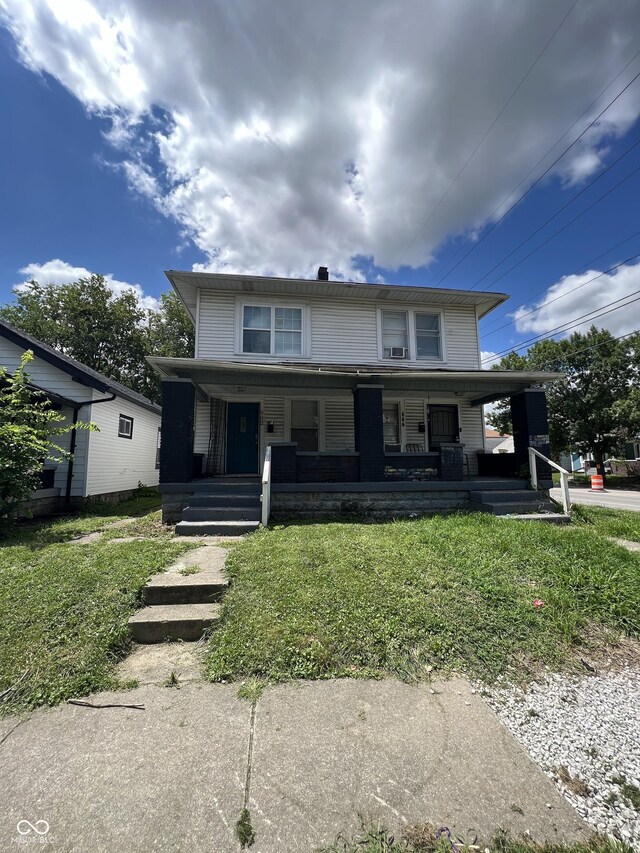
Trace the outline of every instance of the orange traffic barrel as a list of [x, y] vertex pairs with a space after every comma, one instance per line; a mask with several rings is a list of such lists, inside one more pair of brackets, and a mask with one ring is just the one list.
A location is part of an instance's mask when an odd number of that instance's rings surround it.
[[595, 474], [591, 476], [591, 484], [590, 491], [604, 491], [603, 475]]

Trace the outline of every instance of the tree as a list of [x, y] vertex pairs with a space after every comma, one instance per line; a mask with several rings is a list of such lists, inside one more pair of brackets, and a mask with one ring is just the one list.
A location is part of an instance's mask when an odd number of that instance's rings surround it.
[[[569, 338], [558, 340], [548, 339], [537, 343], [524, 355], [510, 353], [492, 368], [499, 370], [544, 370], [564, 373], [563, 377], [546, 385], [551, 447], [554, 456], [573, 448], [585, 453], [592, 452], [598, 468], [602, 471], [606, 455], [618, 449], [624, 442], [638, 433], [640, 416], [638, 401], [640, 385], [640, 333], [618, 341], [607, 331], [592, 326], [587, 334], [575, 333]], [[511, 431], [508, 401], [504, 399], [490, 417], [491, 425], [505, 434]]]
[[191, 357], [194, 351], [194, 326], [175, 293], [163, 294], [158, 310], [147, 310], [141, 306], [137, 293], [131, 289], [115, 295], [102, 275], [92, 275], [64, 285], [40, 284], [34, 280], [15, 292], [15, 302], [0, 308], [0, 318], [110, 378], [159, 402], [160, 383], [156, 373], [144, 358], [151, 354]]
[[[57, 411], [53, 410], [44, 393], [30, 388], [26, 367], [34, 356], [30, 350], [23, 354], [20, 366], [12, 376], [0, 367], [0, 523], [10, 520], [15, 512], [18, 503], [29, 498], [30, 494], [39, 487], [42, 465], [46, 457], [57, 462], [71, 458], [69, 453], [55, 442], [55, 438], [73, 429], [73, 425], [60, 423], [63, 419]], [[94, 429], [93, 424], [77, 423], [76, 428]]]

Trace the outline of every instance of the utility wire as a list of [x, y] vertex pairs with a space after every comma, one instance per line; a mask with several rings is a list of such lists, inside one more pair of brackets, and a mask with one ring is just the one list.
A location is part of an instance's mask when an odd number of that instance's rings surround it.
[[601, 178], [636, 148], [640, 145], [640, 138], [634, 142], [615, 160], [600, 172], [577, 193], [573, 196], [554, 213], [549, 217], [518, 245], [513, 249], [489, 270], [473, 285], [473, 289], [487, 277], [493, 273], [499, 267], [542, 230], [561, 213], [582, 195]]
[[[488, 361], [493, 361], [508, 353], [522, 349], [533, 343], [548, 337], [553, 334], [565, 332], [574, 327], [599, 318], [636, 302], [640, 300], [639, 289], [618, 299], [592, 310], [587, 312], [552, 329], [548, 330], [521, 343], [516, 348], [509, 348], [502, 351], [482, 360], [483, 362]], [[637, 297], [632, 299], [623, 306], [616, 304], [630, 298], [632, 295]], [[596, 316], [590, 317], [591, 313]], [[588, 321], [583, 319], [589, 317]], [[605, 308], [609, 310], [601, 310]]]
[[[534, 254], [550, 242], [557, 236], [573, 224], [585, 214], [637, 173], [640, 171], [640, 165], [629, 173], [616, 184], [596, 199], [572, 219], [556, 231], [522, 258], [504, 272], [488, 285], [488, 288], [495, 286], [498, 282], [527, 260]], [[482, 281], [480, 280], [467, 289], [472, 290]]]
[[579, 1], [575, 0], [546, 43], [517, 85], [471, 153], [461, 168], [452, 180], [443, 194], [438, 200], [412, 239], [399, 257], [397, 264], [399, 267], [403, 258], [412, 247], [422, 232], [426, 227], [461, 176], [484, 142], [504, 113], [507, 108], [535, 67]]
[[581, 284], [529, 311], [516, 317], [515, 319], [510, 321], [487, 333], [483, 333], [484, 337], [488, 337], [509, 326], [521, 320], [525, 317], [529, 316], [554, 303], [574, 293], [581, 288], [633, 260], [640, 258], [640, 253], [639, 253], [615, 265], [593, 277]]
[[[628, 338], [636, 334], [640, 334], [640, 328], [633, 331], [617, 337], [611, 338], [589, 346], [576, 351], [571, 354], [573, 356], [598, 348], [607, 344]], [[541, 367], [546, 367], [553, 362], [547, 361], [542, 363]], [[515, 350], [511, 350], [510, 352], [515, 352]]]
[[[573, 271], [566, 275], [577, 275], [587, 271], [591, 264], [605, 256], [640, 234], [640, 231], [636, 231], [631, 235], [620, 242], [609, 248], [600, 254], [581, 264]], [[485, 329], [484, 334], [496, 323], [500, 321], [503, 317], [508, 315], [510, 308], [505, 313], [493, 319]], [[540, 295], [546, 292], [550, 288], [546, 287], [527, 297], [527, 301], [531, 301]]]
[[[482, 235], [467, 251], [454, 266], [449, 269], [433, 286], [439, 286], [504, 220], [509, 214], [549, 173], [557, 164], [617, 101], [640, 76], [640, 71], [631, 80], [560, 154], [528, 188]], [[496, 213], [509, 197], [513, 195], [527, 178], [556, 146], [559, 142], [572, 128], [568, 130], [545, 154], [522, 181], [501, 201], [490, 215], [489, 219]], [[639, 50], [612, 82], [640, 55]], [[600, 94], [584, 112], [588, 112], [601, 95]], [[581, 119], [581, 115], [572, 127]], [[610, 87], [610, 82], [603, 91]]]

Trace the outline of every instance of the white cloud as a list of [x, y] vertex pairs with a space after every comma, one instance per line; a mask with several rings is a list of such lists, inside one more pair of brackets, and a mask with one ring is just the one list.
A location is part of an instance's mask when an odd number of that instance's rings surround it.
[[[611, 273], [602, 274], [597, 270], [591, 270], [579, 275], [571, 275], [563, 278], [549, 288], [542, 299], [530, 306], [524, 305], [509, 315], [515, 322], [516, 329], [519, 333], [546, 334], [578, 317], [586, 316], [583, 322], [568, 329], [562, 336], [567, 336], [576, 331], [585, 332], [593, 325], [610, 330], [616, 337], [640, 329], [640, 264], [624, 264]], [[600, 310], [609, 312], [600, 317], [595, 316]], [[609, 303], [617, 303], [609, 308]]]
[[[126, 158], [125, 172], [133, 191], [144, 195], [185, 230], [207, 257], [206, 268], [239, 272], [313, 275], [319, 263], [328, 265], [333, 276], [362, 277], [352, 259], [359, 255], [391, 270], [402, 260], [416, 267], [427, 263], [444, 237], [478, 230], [504, 198], [634, 53], [640, 33], [640, 8], [635, 0], [579, 2], [452, 191], [411, 246], [406, 249], [567, 10], [554, 0], [425, 3], [419, 0], [390, 5], [386, 0], [327, 0], [321, 3], [195, 0], [187, 5], [163, 0], [0, 0], [5, 19], [27, 67], [52, 74], [91, 111], [112, 120], [107, 138]], [[640, 112], [640, 86], [623, 96], [562, 166], [562, 181], [580, 182], [597, 168], [611, 137], [626, 132]], [[634, 74], [633, 65], [615, 86], [620, 89]], [[601, 100], [583, 122], [595, 117], [607, 100]]]
[[[19, 270], [20, 274], [26, 276], [24, 280], [14, 285], [16, 289], [24, 288], [30, 280], [35, 280], [42, 284], [62, 285], [83, 278], [90, 277], [93, 273], [85, 267], [74, 266], [60, 259], [53, 259], [44, 263], [31, 263]], [[145, 295], [140, 285], [120, 281], [114, 278], [112, 274], [105, 274], [104, 277], [107, 285], [116, 296], [121, 294], [127, 290], [133, 290], [138, 297], [142, 307], [149, 310], [158, 309], [159, 301], [153, 297]]]
[[495, 352], [491, 351], [486, 351], [482, 350], [481, 353], [481, 367], [484, 369], [490, 369], [494, 360], [496, 356]]

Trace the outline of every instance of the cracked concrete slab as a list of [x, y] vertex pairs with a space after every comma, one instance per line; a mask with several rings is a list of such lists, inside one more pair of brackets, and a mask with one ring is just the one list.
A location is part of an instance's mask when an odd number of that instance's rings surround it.
[[122, 681], [136, 680], [141, 684], [163, 684], [174, 671], [180, 683], [198, 681], [202, 680], [202, 662], [206, 649], [206, 644], [201, 642], [189, 643], [172, 642], [148, 645], [135, 645], [130, 655], [116, 667], [116, 677]]
[[10, 850], [19, 820], [48, 821], [54, 849], [74, 853], [145, 850], [172, 851], [214, 850], [218, 853], [237, 853], [234, 828], [243, 804], [250, 712], [250, 704], [237, 699], [235, 686], [193, 684], [180, 689], [148, 686], [117, 694], [104, 693], [90, 697], [92, 702], [144, 703], [146, 711], [117, 708], [94, 709], [67, 705], [36, 712], [0, 746], [0, 850]]
[[340, 680], [267, 688], [258, 704], [255, 727], [250, 807], [256, 838], [255, 850], [261, 853], [300, 853], [334, 841], [339, 832], [350, 834], [359, 828], [358, 814], [382, 820], [394, 833], [411, 824], [428, 821], [449, 827], [466, 841], [475, 835], [486, 841], [499, 826], [520, 834], [527, 829], [538, 840], [586, 838], [587, 827], [477, 694], [472, 694], [469, 683], [461, 679], [429, 685], [412, 686], [389, 679], [378, 682]]
[[[219, 575], [221, 579], [226, 579], [226, 575], [223, 572], [224, 564], [229, 552], [227, 548], [209, 544], [196, 548], [181, 555], [178, 561], [169, 567], [166, 571], [167, 574], [174, 573], [178, 573], [184, 568], [197, 566], [201, 572], [212, 573]], [[176, 541], [178, 537], [174, 537], [172, 541]]]

